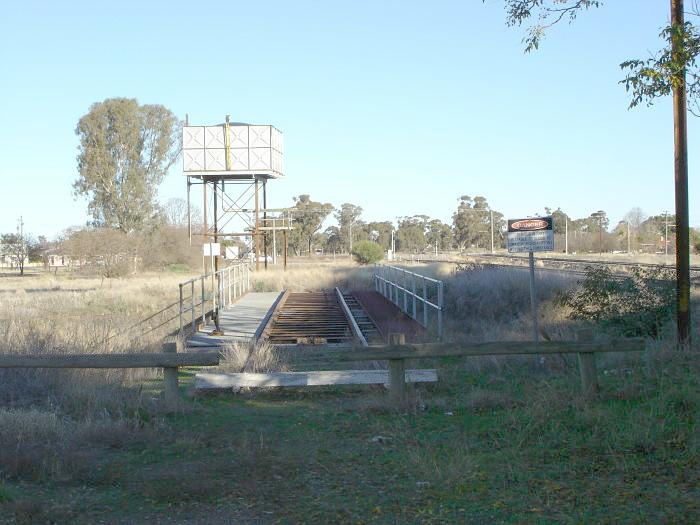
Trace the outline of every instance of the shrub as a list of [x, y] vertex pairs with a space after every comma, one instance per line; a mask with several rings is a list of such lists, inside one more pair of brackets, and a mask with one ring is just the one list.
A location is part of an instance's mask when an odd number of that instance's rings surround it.
[[571, 308], [570, 318], [594, 321], [611, 330], [625, 336], [649, 336], [656, 338], [660, 335], [661, 327], [672, 318], [674, 306], [673, 271], [663, 267], [643, 268], [634, 268], [630, 276], [624, 277], [615, 276], [608, 267], [593, 268], [589, 266], [580, 287], [565, 294], [560, 299], [562, 304]]
[[354, 247], [352, 253], [360, 264], [370, 264], [378, 262], [383, 258], [383, 248], [378, 244], [371, 241], [365, 240], [357, 243]]

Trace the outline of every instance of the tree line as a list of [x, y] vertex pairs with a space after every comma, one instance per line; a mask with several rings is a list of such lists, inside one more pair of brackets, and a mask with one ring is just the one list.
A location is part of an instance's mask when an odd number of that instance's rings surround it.
[[[503, 213], [493, 209], [485, 196], [461, 196], [449, 223], [421, 214], [399, 217], [395, 220], [367, 221], [362, 218], [363, 207], [352, 203], [344, 203], [336, 208], [332, 204], [313, 200], [308, 193], [293, 198], [294, 203], [283, 216], [294, 218], [294, 229], [289, 236], [289, 247], [297, 255], [319, 252], [328, 253], [350, 253], [354, 243], [367, 240], [377, 243], [386, 251], [394, 247], [397, 252], [416, 253], [455, 251], [461, 252], [470, 251], [500, 250], [506, 248], [507, 220]], [[614, 227], [605, 210], [597, 210], [584, 217], [572, 218], [560, 208], [545, 207], [541, 212], [532, 215], [553, 215], [556, 251], [576, 253], [593, 252], [674, 252], [675, 236], [673, 229], [675, 217], [667, 213], [647, 216], [639, 207], [632, 208]], [[700, 230], [691, 229], [692, 241], [696, 251], [700, 252]], [[323, 225], [332, 214], [336, 224], [323, 229]]]

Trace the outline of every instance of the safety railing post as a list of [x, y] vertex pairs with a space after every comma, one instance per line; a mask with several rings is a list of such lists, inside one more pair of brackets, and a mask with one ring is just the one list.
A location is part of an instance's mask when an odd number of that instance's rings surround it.
[[403, 303], [404, 305], [403, 310], [408, 316], [408, 274], [404, 269], [403, 274], [403, 296], [404, 300]]
[[390, 284], [390, 280], [391, 270], [388, 268], [386, 268], [383, 275], [384, 281], [385, 291], [384, 296], [390, 301], [392, 301], [392, 288]]
[[179, 332], [182, 332], [183, 328], [183, 286], [184, 285], [180, 284], [178, 285], [179, 289]]
[[192, 331], [195, 332], [196, 330], [196, 323], [195, 319], [196, 315], [195, 310], [195, 284], [194, 280], [190, 280], [191, 288], [191, 317]]
[[416, 310], [417, 306], [416, 289], [416, 275], [414, 272], [412, 275], [412, 288], [413, 300], [412, 317], [414, 320], [417, 318], [417, 314]]
[[206, 280], [203, 276], [201, 279], [201, 311], [202, 325], [206, 326], [205, 305], [205, 280]]
[[439, 340], [442, 340], [443, 330], [443, 320], [442, 316], [443, 312], [443, 283], [441, 280], [438, 284], [438, 336]]
[[216, 308], [219, 304], [219, 283], [221, 280], [217, 272], [212, 272], [211, 277], [211, 309], [216, 311]]
[[428, 307], [427, 282], [424, 276], [423, 279], [423, 325], [427, 330], [428, 322]]

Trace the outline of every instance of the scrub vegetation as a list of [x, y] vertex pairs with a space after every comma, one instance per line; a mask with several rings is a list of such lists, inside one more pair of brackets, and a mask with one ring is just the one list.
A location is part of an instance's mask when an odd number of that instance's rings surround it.
[[[576, 362], [572, 357], [447, 359], [418, 365], [439, 368], [439, 383], [414, 387], [408, 410], [395, 411], [382, 387], [326, 387], [258, 390], [197, 396], [192, 392], [192, 370], [181, 371], [183, 401], [177, 411], [160, 403], [160, 371], [100, 370], [3, 370], [0, 379], [0, 522], [15, 523], [353, 523], [692, 522], [700, 520], [699, 474], [700, 366], [697, 349], [682, 353], [673, 350], [672, 338], [662, 331], [643, 356], [609, 354], [599, 360], [601, 393], [591, 401], [581, 398]], [[130, 326], [174, 301], [183, 274], [160, 273], [108, 280], [47, 275], [0, 279], [2, 353], [142, 352], [159, 349], [160, 332], [133, 337]], [[527, 271], [481, 268], [451, 275], [448, 264], [414, 268], [445, 280], [449, 337], [462, 340], [528, 339], [530, 323]], [[369, 286], [370, 268], [328, 264], [316, 266], [292, 265], [287, 273], [274, 270], [253, 275], [255, 289], [279, 289], [293, 281], [299, 289]], [[570, 339], [577, 324], [591, 321], [571, 319], [572, 309], [560, 303], [563, 294], [580, 289], [572, 277], [548, 271], [539, 281], [543, 337]], [[268, 371], [284, 368], [284, 360], [270, 347], [251, 355], [247, 348], [227, 348], [223, 367], [229, 370]]]

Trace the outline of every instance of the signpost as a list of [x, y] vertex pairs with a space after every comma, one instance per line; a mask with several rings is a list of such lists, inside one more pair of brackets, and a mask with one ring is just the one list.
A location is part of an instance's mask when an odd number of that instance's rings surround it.
[[509, 253], [528, 253], [530, 276], [530, 296], [533, 321], [533, 341], [538, 343], [539, 333], [537, 309], [537, 298], [535, 284], [534, 251], [554, 251], [553, 219], [551, 216], [543, 217], [508, 220], [507, 244]]

